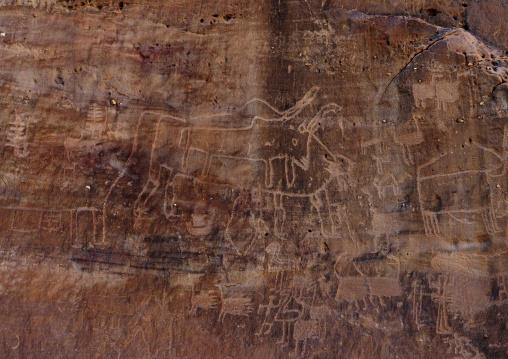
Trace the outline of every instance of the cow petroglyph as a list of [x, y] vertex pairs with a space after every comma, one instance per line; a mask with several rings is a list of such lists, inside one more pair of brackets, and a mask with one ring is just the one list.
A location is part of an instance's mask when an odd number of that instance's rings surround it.
[[412, 88], [414, 100], [417, 107], [423, 107], [428, 99], [437, 103], [437, 110], [446, 110], [447, 105], [456, 102], [458, 99], [458, 82], [439, 81], [435, 81], [439, 78], [444, 76], [441, 75], [433, 74], [430, 83], [415, 83]]
[[452, 150], [431, 159], [417, 168], [417, 188], [426, 234], [438, 236], [442, 235], [439, 216], [448, 215], [452, 218], [465, 223], [467, 219], [460, 218], [476, 214], [480, 215], [487, 233], [492, 234], [500, 231], [497, 221], [494, 200], [491, 189], [489, 185], [493, 179], [506, 175], [506, 146], [504, 150], [505, 154], [500, 155], [493, 150], [473, 142], [462, 145], [463, 150]]
[[[146, 182], [134, 205], [134, 216], [137, 222], [155, 206], [168, 218], [174, 215], [174, 207], [179, 195], [175, 189], [177, 177], [188, 176], [195, 183], [218, 184], [226, 188], [238, 189], [254, 186], [259, 192], [272, 197], [274, 234], [284, 238], [286, 219], [286, 201], [291, 198], [309, 201], [319, 217], [322, 233], [335, 233], [333, 206], [329, 202], [328, 189], [332, 182], [339, 182], [344, 189], [348, 173], [355, 163], [347, 157], [333, 152], [318, 138], [317, 131], [321, 124], [337, 117], [342, 108], [334, 103], [325, 104], [311, 118], [308, 114], [311, 103], [315, 100], [319, 87], [313, 87], [292, 107], [284, 111], [278, 111], [264, 101], [257, 99], [249, 101], [246, 106], [253, 103], [263, 106], [275, 115], [272, 119], [255, 115], [248, 126], [234, 128], [187, 125], [198, 120], [187, 121], [174, 116], [148, 111], [141, 114], [135, 132], [131, 153], [124, 168], [110, 187], [103, 205], [104, 236], [106, 231], [107, 209], [109, 198], [121, 179], [128, 173], [137, 156], [149, 150], [150, 156]], [[316, 173], [318, 181], [303, 181], [307, 173]], [[264, 225], [258, 219], [253, 218], [253, 227]], [[152, 144], [150, 149], [141, 146], [148, 141]], [[159, 197], [164, 190], [164, 201]]]

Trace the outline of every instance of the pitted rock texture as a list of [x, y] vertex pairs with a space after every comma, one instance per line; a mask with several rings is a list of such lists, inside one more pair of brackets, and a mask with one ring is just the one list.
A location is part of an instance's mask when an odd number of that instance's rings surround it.
[[504, 358], [508, 357], [508, 67], [507, 3], [501, 0], [469, 1], [337, 1], [329, 0], [275, 1], [105, 1], [19, 0], [0, 3], [0, 313], [0, 357], [5, 358]]

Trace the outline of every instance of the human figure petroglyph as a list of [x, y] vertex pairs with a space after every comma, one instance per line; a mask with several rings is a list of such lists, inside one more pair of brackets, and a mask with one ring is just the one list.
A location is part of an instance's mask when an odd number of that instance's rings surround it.
[[311, 340], [316, 339], [323, 343], [327, 334], [326, 325], [326, 321], [333, 312], [327, 305], [316, 305], [316, 301], [318, 290], [318, 285], [313, 285], [309, 288], [314, 290], [310, 303], [303, 295], [304, 291], [303, 290], [295, 301], [302, 306], [302, 310], [298, 318], [293, 325], [293, 338], [295, 342], [295, 347], [293, 352], [294, 356], [305, 357], [307, 353], [308, 342]]
[[108, 123], [107, 108], [106, 110], [95, 103], [89, 106], [87, 114], [87, 118], [85, 122], [85, 126], [79, 138], [69, 136], [64, 139], [64, 145], [67, 162], [72, 162], [75, 153], [90, 152], [96, 151], [100, 146], [100, 141], [105, 140], [108, 130]]
[[264, 315], [263, 321], [259, 329], [256, 333], [256, 336], [266, 335], [270, 334], [274, 324], [275, 315], [276, 315], [280, 307], [280, 301], [281, 299], [278, 293], [274, 290], [272, 290], [269, 296], [269, 300], [268, 304], [260, 304], [258, 308], [257, 315]]
[[448, 312], [448, 303], [453, 299], [448, 295], [447, 288], [449, 281], [448, 276], [444, 275], [439, 275], [436, 282], [431, 281], [430, 284], [434, 291], [431, 295], [434, 301], [436, 301], [438, 305], [438, 308], [436, 320], [436, 334], [448, 334], [452, 333], [452, 329], [449, 321]]
[[298, 291], [292, 290], [284, 290], [280, 292], [281, 298], [281, 303], [279, 309], [274, 318], [274, 321], [282, 323], [282, 335], [281, 339], [276, 343], [282, 347], [286, 347], [290, 346], [291, 333], [294, 328], [294, 323], [301, 318], [304, 307], [298, 299], [298, 296], [302, 296], [302, 292], [294, 293]]
[[412, 289], [411, 297], [412, 299], [412, 308], [413, 320], [419, 330], [424, 323], [423, 323], [421, 318], [423, 313], [423, 300], [424, 294], [421, 281], [416, 280], [411, 283]]
[[274, 328], [283, 330], [277, 344], [284, 348], [292, 348], [291, 355], [299, 357], [305, 357], [308, 351], [308, 345], [309, 341], [316, 339], [322, 343], [326, 336], [326, 322], [333, 314], [333, 310], [326, 305], [315, 306], [317, 293], [319, 289], [317, 284], [312, 282], [312, 279], [305, 277], [296, 277], [290, 286], [286, 288], [282, 288], [276, 287], [271, 289], [268, 296], [268, 303], [259, 305], [257, 315], [263, 315], [263, 321], [255, 336], [269, 335], [273, 335]]
[[106, 133], [108, 129], [108, 124], [107, 111], [104, 111], [99, 105], [95, 104], [90, 105], [88, 110], [86, 123], [84, 128], [82, 132], [82, 138], [90, 138], [96, 140], [101, 140]]
[[76, 166], [75, 162], [70, 164], [66, 164], [62, 165], [62, 176], [60, 184], [60, 188], [63, 189], [68, 188], [71, 184], [73, 179], [74, 179], [76, 172]]
[[501, 302], [508, 302], [508, 273], [503, 273], [497, 276], [497, 284], [499, 288], [498, 299]]

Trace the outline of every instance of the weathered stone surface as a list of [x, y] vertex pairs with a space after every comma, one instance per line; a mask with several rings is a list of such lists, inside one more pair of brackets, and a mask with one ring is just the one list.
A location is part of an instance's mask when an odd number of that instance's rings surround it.
[[0, 3], [0, 289], [0, 356], [4, 358], [345, 358], [508, 358], [508, 174], [508, 64], [507, 5], [505, 1], [331, 1], [141, 1], [20, 1]]

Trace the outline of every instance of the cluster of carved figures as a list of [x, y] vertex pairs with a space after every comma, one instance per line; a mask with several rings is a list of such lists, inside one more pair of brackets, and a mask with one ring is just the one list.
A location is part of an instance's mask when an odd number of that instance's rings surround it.
[[[222, 283], [198, 290], [192, 287], [190, 297], [190, 308], [188, 313], [190, 317], [214, 315], [218, 324], [253, 320], [256, 327], [255, 338], [274, 340], [279, 349], [298, 357], [308, 357], [315, 345], [324, 343], [338, 331], [337, 326], [357, 326], [366, 330], [400, 330], [404, 327], [423, 331], [425, 327], [432, 327], [437, 335], [441, 335], [444, 342], [449, 344], [449, 353], [461, 355], [465, 358], [485, 358], [471, 342], [457, 331], [453, 323], [456, 319], [457, 312], [463, 312], [465, 319], [473, 319], [466, 314], [468, 308], [450, 309], [450, 305], [456, 304], [461, 301], [460, 294], [454, 284], [473, 279], [441, 274], [429, 274], [425, 277], [413, 278], [409, 287], [403, 290], [400, 278], [394, 277], [368, 277], [360, 275], [351, 277], [345, 277], [336, 272], [336, 278], [331, 285], [323, 277], [316, 279], [300, 276], [287, 267], [271, 273], [268, 277], [271, 285], [264, 295], [240, 284]], [[507, 284], [508, 278], [507, 272], [497, 276], [499, 295], [492, 303], [502, 307], [508, 304]], [[411, 309], [410, 322], [400, 322], [403, 316], [401, 308], [406, 305]], [[389, 312], [397, 313], [396, 320], [385, 319], [378, 321], [376, 314], [382, 313], [386, 317]], [[341, 255], [336, 264], [352, 264], [354, 260], [344, 263]]]
[[[97, 218], [93, 219], [94, 229], [102, 244], [111, 242], [108, 231], [110, 213], [115, 211], [115, 198], [123, 181], [127, 182], [141, 157], [147, 155], [147, 168], [144, 182], [132, 206], [133, 231], [142, 229], [145, 219], [153, 220], [154, 211], [167, 220], [183, 220], [188, 234], [195, 237], [210, 235], [218, 226], [238, 254], [245, 255], [250, 250], [252, 241], [269, 231], [282, 240], [288, 233], [289, 205], [309, 206], [322, 234], [333, 235], [346, 230], [353, 238], [346, 199], [352, 190], [351, 174], [359, 164], [366, 165], [365, 158], [372, 158], [377, 172], [370, 186], [354, 189], [368, 194], [368, 201], [408, 198], [407, 192], [416, 190], [416, 198], [412, 198], [413, 205], [420, 211], [422, 227], [428, 236], [446, 236], [446, 222], [476, 226], [479, 221], [488, 235], [496, 235], [504, 231], [498, 222], [508, 214], [508, 201], [502, 196], [494, 195], [495, 188], [506, 188], [507, 135], [503, 138], [502, 152], [471, 141], [462, 146], [464, 152], [449, 150], [429, 159], [415, 158], [413, 149], [425, 142], [425, 135], [420, 126], [422, 118], [416, 115], [399, 131], [388, 125], [379, 137], [362, 138], [360, 157], [340, 153], [321, 140], [326, 126], [337, 127], [341, 137], [346, 136], [348, 123], [341, 117], [341, 107], [334, 103], [325, 104], [315, 112], [309, 112], [320, 88], [313, 87], [289, 109], [280, 111], [259, 98], [249, 101], [243, 110], [254, 108], [262, 115], [255, 116], [244, 127], [203, 127], [192, 124], [187, 120], [170, 115], [148, 111], [141, 113], [133, 133], [131, 151], [127, 160], [117, 166], [118, 174], [103, 192], [105, 196], [96, 200], [92, 213], [99, 214], [102, 222], [99, 230]], [[71, 187], [77, 175], [76, 158], [85, 155], [97, 155], [108, 141], [113, 140], [107, 109], [94, 104], [90, 108], [80, 137], [67, 136], [63, 143], [65, 155], [61, 168], [61, 189]], [[13, 149], [13, 154], [22, 161], [30, 155], [31, 126], [35, 123], [29, 116], [16, 115], [8, 129], [6, 146]], [[377, 239], [405, 231], [403, 220], [397, 220], [398, 214], [370, 206], [370, 222]], [[205, 196], [212, 198], [221, 196], [230, 217], [223, 223], [214, 223], [216, 215], [207, 200], [198, 199], [199, 188], [205, 188]], [[235, 243], [234, 224], [246, 208], [250, 218], [243, 219], [254, 232], [243, 246]], [[188, 182], [197, 195], [189, 201]], [[422, 84], [415, 84], [415, 100], [419, 95]], [[192, 215], [183, 218], [181, 208], [186, 208]], [[49, 212], [62, 209], [48, 208]], [[94, 237], [91, 246], [99, 239]], [[415, 102], [419, 106], [424, 99]]]
[[[82, 247], [106, 246], [115, 240], [110, 220], [116, 209], [116, 197], [143, 158], [147, 160], [147, 169], [134, 201], [128, 205], [132, 224], [131, 233], [149, 235], [143, 231], [147, 223], [157, 218], [176, 224], [188, 237], [202, 240], [215, 235], [227, 243], [234, 256], [242, 257], [250, 254], [256, 241], [268, 238], [263, 245], [264, 272], [274, 284], [265, 295], [235, 290], [236, 284], [218, 283], [212, 288], [191, 289], [189, 316], [205, 312], [218, 314], [217, 322], [223, 324], [230, 317], [257, 317], [256, 338], [279, 336], [277, 344], [302, 358], [308, 354], [310, 344], [324, 341], [331, 333], [329, 322], [340, 317], [340, 312], [362, 314], [354, 320], [345, 316], [345, 321], [369, 326], [369, 319], [363, 313], [389, 306], [398, 311], [410, 298], [414, 326], [434, 325], [437, 334], [446, 335], [455, 354], [475, 351], [471, 344], [453, 332], [450, 320], [450, 304], [462, 294], [456, 285], [451, 291], [450, 275], [438, 271], [424, 279], [413, 279], [410, 290], [403, 286], [400, 253], [384, 251], [380, 243], [407, 231], [407, 223], [398, 216], [404, 209], [407, 187], [416, 190], [415, 198], [421, 217], [421, 237], [446, 237], [446, 223], [458, 223], [482, 229], [485, 235], [504, 237], [500, 222], [508, 212], [506, 198], [493, 196], [493, 188], [505, 188], [508, 142], [506, 126], [501, 148], [503, 153], [471, 141], [462, 147], [465, 154], [459, 156], [451, 150], [424, 160], [415, 157], [412, 148], [425, 142], [425, 135], [420, 126], [422, 118], [415, 115], [401, 133], [389, 128], [382, 136], [365, 139], [361, 144], [361, 154], [354, 158], [334, 150], [321, 139], [324, 126], [333, 124], [342, 138], [346, 135], [348, 125], [340, 115], [342, 107], [331, 102], [312, 110], [319, 88], [313, 87], [289, 109], [280, 111], [258, 98], [245, 104], [261, 111], [246, 126], [233, 128], [194, 125], [188, 120], [161, 113], [148, 111], [141, 113], [135, 127], [129, 157], [117, 169], [116, 177], [107, 184], [104, 197], [91, 206], [71, 208], [47, 209], [13, 206], [0, 207], [11, 232], [26, 233], [67, 231], [72, 245]], [[375, 235], [375, 246], [364, 250], [377, 255], [354, 256], [340, 251], [333, 265], [332, 279], [312, 279], [296, 275], [301, 268], [294, 256], [284, 254], [284, 244], [289, 242], [293, 233], [288, 229], [293, 205], [307, 206], [319, 225], [318, 232], [328, 238], [348, 238], [357, 249], [361, 246], [349, 217], [346, 198], [352, 186], [350, 174], [366, 157], [371, 159], [375, 175], [370, 185], [358, 190], [368, 195], [369, 205], [378, 200], [397, 199], [402, 205], [402, 210], [389, 212], [370, 206], [369, 222]], [[85, 153], [94, 155], [110, 138], [107, 109], [92, 104], [80, 136], [66, 138], [62, 144], [65, 151], [61, 187], [70, 188], [76, 175], [75, 158]], [[15, 116], [8, 129], [6, 146], [13, 149], [14, 156], [21, 162], [33, 153], [30, 142], [33, 121], [29, 117]], [[415, 84], [413, 89], [417, 108], [437, 96], [441, 110], [456, 98], [442, 95], [450, 92], [450, 84], [436, 82], [434, 77], [431, 84]], [[498, 291], [496, 304], [505, 305], [508, 301], [507, 274], [495, 274]], [[374, 273], [361, 267], [375, 258], [380, 272]], [[424, 310], [426, 301], [435, 308], [435, 317], [429, 319]], [[226, 213], [217, 213], [212, 201], [225, 202]], [[466, 314], [472, 316], [476, 307], [468, 303]], [[480, 161], [468, 161], [476, 156]], [[393, 161], [399, 155], [402, 161]]]

